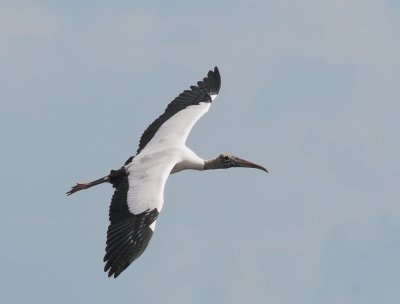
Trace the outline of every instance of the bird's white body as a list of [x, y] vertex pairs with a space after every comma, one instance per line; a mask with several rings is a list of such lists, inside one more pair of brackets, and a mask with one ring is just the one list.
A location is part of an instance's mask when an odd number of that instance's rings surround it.
[[129, 209], [132, 214], [139, 214], [145, 211], [156, 209], [160, 212], [163, 205], [163, 197], [164, 189], [168, 176], [173, 173], [188, 169], [201, 170], [204, 168], [204, 160], [198, 156], [185, 145], [186, 140], [190, 131], [198, 119], [206, 113], [210, 107], [210, 103], [201, 102], [201, 104], [190, 106], [176, 114], [163, 124], [141, 152], [125, 167], [129, 174], [129, 188], [127, 199]]
[[175, 173], [187, 169], [202, 170], [204, 167], [204, 160], [199, 157], [192, 151], [184, 145], [180, 148], [174, 147], [165, 150], [153, 151], [148, 150], [144, 153], [140, 153], [132, 162], [126, 165], [126, 169], [129, 173], [129, 189], [127, 199], [130, 212], [134, 214], [139, 214], [147, 210], [151, 210], [155, 208], [160, 212], [163, 204], [163, 194], [166, 181], [170, 173]]

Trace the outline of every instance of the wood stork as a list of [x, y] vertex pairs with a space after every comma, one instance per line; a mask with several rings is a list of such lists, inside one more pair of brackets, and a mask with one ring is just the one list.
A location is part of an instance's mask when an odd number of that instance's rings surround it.
[[268, 173], [264, 167], [229, 154], [225, 153], [213, 159], [203, 160], [185, 145], [186, 140], [190, 131], [194, 125], [209, 109], [220, 90], [221, 82], [219, 70], [215, 66], [214, 71], [210, 70], [204, 79], [183, 92], [168, 105], [164, 113], [155, 120], [145, 131], [141, 137], [136, 155], [129, 158], [119, 170], [111, 170], [109, 175], [88, 183], [78, 183], [68, 191], [67, 195], [107, 182], [112, 184], [115, 189], [109, 209], [109, 223], [104, 260], [105, 264], [104, 270], [108, 275], [116, 277], [144, 252], [152, 236], [158, 215], [162, 208], [164, 187], [169, 175], [187, 169], [197, 170], [222, 169], [234, 167], [244, 167], [260, 169]]

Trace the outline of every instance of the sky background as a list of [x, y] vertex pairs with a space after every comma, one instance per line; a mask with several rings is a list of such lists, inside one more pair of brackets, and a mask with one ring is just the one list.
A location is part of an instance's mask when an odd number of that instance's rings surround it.
[[[2, 190], [0, 224], [2, 274], [0, 280], [0, 303], [9, 303], [230, 303], [334, 304], [399, 303], [400, 261], [400, 140], [400, 2], [396, 0], [212, 1], [14, 1], [0, 0], [0, 182]], [[105, 185], [68, 197], [64, 194], [75, 182], [96, 179], [119, 167], [136, 151], [140, 135], [176, 95], [205, 76], [216, 64], [222, 74], [222, 88], [210, 111], [194, 128], [187, 143], [200, 157], [209, 158], [228, 152], [264, 165], [270, 172], [240, 169], [210, 172], [184, 172], [171, 176], [167, 183], [164, 208], [157, 223], [157, 229], [146, 252], [117, 279], [109, 279], [102, 270], [111, 186]]]

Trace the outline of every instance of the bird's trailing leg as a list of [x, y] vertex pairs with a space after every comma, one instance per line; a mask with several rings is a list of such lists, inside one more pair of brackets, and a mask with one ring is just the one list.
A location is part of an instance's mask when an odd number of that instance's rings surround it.
[[102, 183], [109, 182], [110, 178], [109, 176], [105, 176], [105, 177], [99, 179], [91, 182], [85, 183], [77, 183], [75, 186], [71, 187], [70, 191], [69, 191], [66, 193], [68, 196], [78, 191], [90, 188], [91, 187]]
[[69, 190], [66, 194], [69, 195], [81, 190], [87, 189], [96, 185], [102, 184], [103, 183], [108, 182], [112, 184], [114, 188], [117, 186], [121, 178], [125, 176], [127, 174], [124, 166], [118, 170], [111, 170], [109, 175], [88, 183], [78, 183]]

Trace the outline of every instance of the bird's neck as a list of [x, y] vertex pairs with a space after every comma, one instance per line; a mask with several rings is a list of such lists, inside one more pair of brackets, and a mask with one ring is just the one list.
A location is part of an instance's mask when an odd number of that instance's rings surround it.
[[204, 168], [203, 170], [220, 169], [221, 167], [221, 162], [219, 158], [219, 157], [213, 159], [207, 160], [204, 163]]
[[171, 172], [171, 174], [179, 172], [183, 170], [191, 169], [192, 170], [204, 170], [204, 160], [198, 156], [192, 151], [189, 148], [185, 147], [183, 152], [182, 159], [182, 160], [175, 165]]

